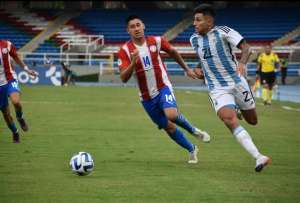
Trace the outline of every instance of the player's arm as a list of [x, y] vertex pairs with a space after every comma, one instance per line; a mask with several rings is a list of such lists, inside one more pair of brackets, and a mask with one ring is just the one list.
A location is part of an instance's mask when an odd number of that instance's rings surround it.
[[248, 59], [251, 53], [250, 51], [250, 47], [248, 43], [246, 41], [240, 34], [240, 33], [231, 28], [227, 27], [226, 28], [225, 30], [221, 28], [220, 28], [225, 36], [225, 37], [229, 43], [241, 50], [241, 57], [238, 63], [237, 69], [237, 73], [243, 76], [245, 75], [246, 71], [246, 65], [248, 61]]
[[16, 63], [29, 74], [35, 77], [38, 76], [38, 73], [28, 68], [28, 67], [20, 58], [18, 54], [14, 45], [11, 45], [11, 49], [9, 54], [10, 54]]
[[238, 64], [237, 69], [237, 70], [239, 74], [244, 76], [246, 72], [246, 65], [248, 61], [249, 57], [251, 54], [250, 47], [248, 43], [243, 39], [242, 39], [240, 43], [239, 43], [237, 47], [241, 50], [241, 57]]
[[136, 50], [135, 49], [131, 55], [131, 60], [130, 64], [126, 67], [120, 69], [120, 77], [123, 83], [126, 83], [131, 77], [134, 71], [136, 64], [136, 62], [138, 58], [139, 53], [137, 49]]
[[170, 46], [170, 48], [163, 51], [166, 51], [170, 56], [176, 60], [176, 61], [187, 74], [190, 77], [194, 79], [197, 77], [193, 70], [188, 67], [184, 61], [182, 57], [176, 49], [172, 46]]
[[199, 62], [195, 68], [194, 67], [194, 72], [197, 78], [200, 79], [204, 79], [204, 74], [201, 66]]

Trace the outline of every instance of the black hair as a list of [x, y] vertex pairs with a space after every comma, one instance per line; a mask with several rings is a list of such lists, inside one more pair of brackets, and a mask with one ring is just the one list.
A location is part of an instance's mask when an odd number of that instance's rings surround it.
[[203, 13], [201, 14], [206, 15], [214, 17], [216, 16], [216, 14], [215, 10], [211, 4], [202, 4], [200, 5], [194, 9], [194, 15], [198, 13]]
[[131, 15], [127, 17], [126, 20], [126, 25], [128, 25], [129, 21], [136, 19], [142, 20], [141, 19], [139, 16], [135, 15]]

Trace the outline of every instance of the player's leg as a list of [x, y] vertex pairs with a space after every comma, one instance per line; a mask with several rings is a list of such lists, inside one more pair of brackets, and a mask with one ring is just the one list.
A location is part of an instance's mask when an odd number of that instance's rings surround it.
[[8, 82], [8, 94], [15, 109], [16, 117], [23, 131], [28, 131], [28, 126], [23, 116], [23, 111], [20, 98], [20, 91], [18, 83], [16, 80], [15, 80]]
[[226, 106], [221, 108], [218, 112], [218, 116], [231, 131], [232, 133], [243, 148], [256, 160], [255, 171], [260, 172], [264, 167], [265, 166], [271, 163], [271, 159], [268, 157], [263, 155], [259, 152], [250, 135], [249, 134], [238, 122], [235, 111], [229, 107], [226, 107]]
[[273, 88], [275, 84], [276, 78], [275, 72], [274, 74], [272, 73], [270, 73], [268, 80], [268, 87], [269, 91], [267, 97], [267, 104], [270, 105], [271, 105], [272, 98], [273, 96]]
[[256, 110], [255, 108], [253, 109], [245, 110], [241, 110], [241, 112], [244, 118], [248, 124], [252, 125], [256, 125], [258, 123], [257, 112], [256, 114]]
[[210, 94], [214, 103], [215, 111], [216, 111], [218, 116], [223, 122], [230, 130], [236, 139], [240, 144], [257, 162], [255, 167], [256, 171], [261, 171], [263, 167], [261, 168], [261, 164], [266, 165], [266, 160], [267, 160], [269, 164], [269, 157], [268, 159], [262, 158], [266, 156], [264, 156], [259, 152], [257, 148], [253, 142], [251, 137], [247, 131], [238, 123], [238, 119], [236, 115], [235, 108], [235, 98], [230, 92], [227, 94], [223, 91], [219, 92], [214, 93], [216, 94]]
[[167, 121], [167, 125], [164, 127], [163, 128], [167, 133], [170, 137], [172, 139], [179, 145], [184, 148], [190, 152], [193, 152], [194, 150], [194, 146], [184, 135], [179, 129], [180, 128], [177, 128], [175, 124], [168, 120]]
[[170, 90], [168, 87], [161, 89], [160, 104], [160, 106], [163, 110], [166, 116], [171, 122], [175, 123], [186, 130], [191, 134], [204, 141], [204, 142], [208, 142], [210, 141], [210, 137], [207, 132], [204, 131], [192, 125], [184, 116], [184, 115], [179, 112], [177, 106], [176, 99], [174, 95]]
[[158, 127], [160, 129], [164, 129], [172, 140], [173, 140], [179, 145], [185, 149], [191, 154], [196, 154], [196, 149], [195, 145], [192, 144], [176, 126], [175, 124], [168, 120], [163, 111], [160, 107], [159, 104], [159, 96], [149, 101], [146, 101], [142, 102], [144, 108], [151, 119]]
[[262, 98], [264, 105], [267, 105], [267, 100], [268, 96], [269, 92], [268, 94], [269, 90], [267, 81], [268, 79], [268, 74], [266, 73], [261, 73], [261, 78], [262, 94]]
[[173, 140], [179, 145], [189, 151], [189, 158], [188, 163], [194, 164], [198, 162], [197, 154], [198, 152], [198, 147], [190, 142], [184, 135], [180, 130], [181, 129], [177, 128], [175, 124], [168, 120], [168, 124], [167, 125], [164, 129], [172, 140]]
[[18, 143], [19, 141], [19, 135], [18, 130], [16, 127], [15, 122], [14, 124], [13, 119], [11, 116], [8, 103], [7, 92], [7, 85], [3, 85], [5, 86], [0, 86], [0, 108], [3, 115], [3, 117], [8, 127], [11, 131], [13, 134], [13, 142]]
[[19, 143], [20, 141], [18, 130], [16, 127], [16, 126], [10, 113], [9, 106], [6, 107], [1, 109], [3, 116], [4, 119], [9, 129], [11, 130], [13, 138], [13, 142], [15, 143]]
[[242, 82], [238, 84], [238, 85], [234, 94], [236, 104], [236, 108], [240, 109], [242, 115], [246, 122], [252, 125], [256, 125], [258, 121], [255, 106], [255, 100], [251, 90], [249, 86], [247, 80], [246, 82], [245, 78], [241, 78]]

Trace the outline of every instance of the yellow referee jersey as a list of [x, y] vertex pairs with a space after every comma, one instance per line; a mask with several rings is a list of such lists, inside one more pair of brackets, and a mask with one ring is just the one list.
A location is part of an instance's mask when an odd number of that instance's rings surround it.
[[279, 59], [277, 55], [278, 54], [276, 54], [272, 52], [268, 55], [264, 53], [260, 54], [258, 58], [258, 63], [260, 63], [261, 67], [261, 71], [264, 72], [271, 72], [275, 71], [275, 66], [276, 68], [275, 64], [278, 63], [279, 63]]

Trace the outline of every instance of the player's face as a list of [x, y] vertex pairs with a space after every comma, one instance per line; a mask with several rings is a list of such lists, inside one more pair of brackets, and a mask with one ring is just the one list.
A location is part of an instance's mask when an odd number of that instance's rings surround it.
[[266, 46], [265, 49], [265, 53], [269, 55], [271, 52], [271, 46]]
[[143, 38], [144, 36], [144, 31], [145, 27], [143, 23], [140, 19], [134, 19], [128, 22], [127, 31], [130, 35], [131, 37], [136, 39]]
[[211, 19], [210, 21], [209, 16], [205, 16], [201, 13], [196, 13], [194, 17], [194, 21], [193, 24], [195, 28], [195, 32], [199, 34], [206, 34], [208, 32], [211, 25], [210, 26], [211, 22]]

